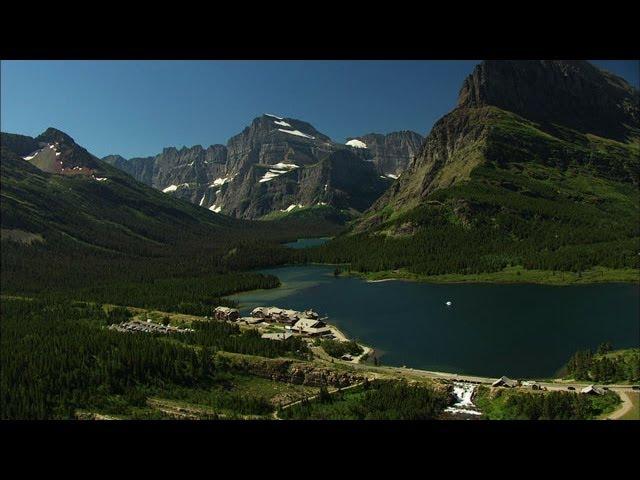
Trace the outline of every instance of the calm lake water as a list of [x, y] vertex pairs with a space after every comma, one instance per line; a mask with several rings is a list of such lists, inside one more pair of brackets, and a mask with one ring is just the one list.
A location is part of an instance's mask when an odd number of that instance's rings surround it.
[[356, 278], [333, 277], [333, 266], [296, 266], [260, 270], [279, 277], [283, 285], [277, 289], [254, 291], [230, 297], [239, 301], [243, 314], [259, 305], [272, 305], [299, 310], [313, 308], [351, 337], [376, 348], [383, 364], [441, 371], [489, 376], [507, 375], [519, 378], [553, 376], [576, 350], [597, 347], [602, 341], [611, 341], [615, 348], [638, 347], [640, 342], [640, 290], [635, 284], [599, 284], [563, 287], [535, 285], [459, 284], [439, 285], [398, 281], [370, 283]]
[[321, 238], [307, 238], [299, 239], [294, 242], [285, 243], [284, 245], [289, 248], [298, 249], [310, 248], [318, 246], [323, 244], [330, 240], [330, 237], [323, 237]]

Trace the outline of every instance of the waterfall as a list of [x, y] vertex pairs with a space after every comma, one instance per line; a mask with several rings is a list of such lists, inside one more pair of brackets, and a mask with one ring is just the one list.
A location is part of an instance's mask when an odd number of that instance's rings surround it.
[[445, 412], [455, 414], [481, 415], [481, 413], [473, 403], [471, 399], [476, 387], [476, 385], [470, 383], [454, 382], [453, 393], [457, 401], [452, 406], [445, 409]]

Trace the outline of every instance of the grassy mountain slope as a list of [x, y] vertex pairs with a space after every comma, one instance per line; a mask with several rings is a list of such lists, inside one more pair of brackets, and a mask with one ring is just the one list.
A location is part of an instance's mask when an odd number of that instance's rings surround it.
[[[271, 224], [233, 219], [164, 194], [135, 180], [127, 174], [94, 157], [67, 136], [52, 129], [36, 139], [3, 135], [0, 155], [1, 181], [2, 294], [53, 294], [73, 298], [110, 300], [109, 293], [130, 305], [151, 306], [190, 311], [204, 311], [221, 296], [239, 290], [276, 285], [278, 281], [254, 274], [232, 273], [260, 266], [285, 262], [290, 254], [278, 243], [302, 236], [323, 235], [336, 232], [331, 222], [295, 218], [283, 219]], [[49, 173], [21, 157], [33, 154], [33, 147], [42, 148], [47, 155], [55, 141], [57, 173]]]
[[455, 273], [449, 280], [464, 280], [459, 275], [475, 276], [520, 266], [522, 280], [549, 281], [548, 275], [527, 276], [530, 270], [583, 272], [597, 266], [621, 270], [616, 278], [637, 278], [637, 271], [629, 276], [626, 271], [640, 267], [640, 196], [638, 189], [640, 174], [640, 148], [637, 125], [625, 125], [627, 136], [618, 140], [603, 137], [546, 120], [534, 121], [494, 105], [459, 106], [434, 125], [421, 153], [396, 183], [354, 224], [349, 232], [309, 254], [312, 259], [351, 264], [350, 269], [360, 272], [387, 272], [383, 276], [427, 277]]

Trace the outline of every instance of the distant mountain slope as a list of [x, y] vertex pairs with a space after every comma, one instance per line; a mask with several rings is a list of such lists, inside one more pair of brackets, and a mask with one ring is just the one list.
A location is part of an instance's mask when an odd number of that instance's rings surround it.
[[42, 235], [48, 242], [63, 242], [124, 253], [149, 254], [166, 248], [178, 241], [188, 241], [202, 235], [212, 235], [234, 225], [233, 220], [176, 200], [138, 182], [119, 170], [94, 157], [65, 134], [54, 129], [50, 129], [32, 141], [37, 144], [36, 150], [24, 155], [33, 146], [23, 139], [24, 147], [17, 148], [14, 135], [2, 134], [2, 228], [22, 230]]
[[422, 145], [424, 138], [416, 132], [408, 131], [401, 131], [387, 134], [380, 134], [372, 133], [357, 137], [351, 137], [347, 139], [347, 144], [351, 144], [360, 148], [367, 149], [371, 156], [369, 160], [373, 163], [380, 174], [394, 179], [400, 176], [407, 167], [409, 163], [418, 153]]
[[[126, 173], [92, 155], [64, 133], [54, 129], [49, 129], [36, 138], [4, 133], [0, 134], [0, 238], [2, 242], [2, 292], [36, 292], [86, 287], [97, 282], [107, 286], [129, 281], [138, 285], [172, 277], [192, 278], [280, 263], [288, 259], [288, 253], [279, 243], [300, 237], [336, 234], [336, 220], [324, 212], [310, 218], [286, 218], [273, 223], [247, 221], [219, 215], [140, 183]], [[246, 286], [259, 285], [261, 280], [252, 274], [255, 282]]]
[[[420, 136], [412, 132], [401, 132], [371, 139], [372, 149], [364, 149], [336, 143], [305, 121], [266, 114], [255, 119], [240, 133], [229, 140], [226, 146], [167, 148], [158, 156], [126, 160], [118, 155], [111, 155], [102, 159], [125, 171], [146, 184], [210, 210], [245, 219], [275, 218], [285, 215], [295, 215], [304, 209], [343, 219], [358, 215], [383, 193], [417, 149], [421, 140]], [[392, 171], [384, 172], [376, 164], [393, 165]], [[344, 181], [347, 174], [353, 179]]]
[[353, 262], [362, 270], [382, 270], [403, 267], [418, 273], [466, 273], [496, 271], [510, 265], [523, 265], [529, 268], [576, 271], [596, 265], [637, 268], [639, 258], [639, 200], [640, 154], [637, 91], [621, 80], [584, 62], [542, 61], [491, 61], [480, 64], [463, 84], [457, 107], [437, 122], [426, 139], [421, 152], [402, 175], [357, 222], [350, 235], [325, 246], [325, 254], [330, 261]]

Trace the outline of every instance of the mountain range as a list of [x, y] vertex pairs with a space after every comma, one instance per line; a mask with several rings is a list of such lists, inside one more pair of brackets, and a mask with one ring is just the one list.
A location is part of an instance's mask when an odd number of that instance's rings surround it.
[[[345, 231], [325, 246], [308, 253], [307, 260], [350, 264], [355, 271], [407, 270], [419, 275], [492, 273], [510, 267], [551, 271], [580, 271], [596, 266], [615, 268], [638, 268], [640, 148], [638, 91], [621, 79], [584, 61], [482, 61], [463, 83], [455, 109], [437, 121], [425, 139], [410, 131], [350, 137], [345, 144], [338, 144], [306, 122], [265, 113], [223, 145], [168, 148], [154, 157], [127, 159], [114, 155], [99, 160], [64, 133], [52, 128], [35, 138], [2, 133], [2, 239], [44, 238], [116, 252], [128, 251], [150, 256], [179, 243], [203, 244], [205, 238], [277, 238], [304, 233], [336, 234], [338, 225], [352, 219]], [[282, 223], [269, 226], [248, 219], [274, 220]]]
[[394, 132], [386, 135], [372, 134], [351, 138], [344, 144], [336, 143], [305, 121], [265, 114], [253, 120], [241, 133], [229, 139], [226, 145], [212, 145], [205, 149], [200, 145], [178, 149], [174, 147], [165, 148], [162, 153], [152, 157], [125, 159], [117, 154], [104, 157], [104, 161], [121, 169], [143, 183], [216, 212], [247, 219], [273, 219], [307, 210], [332, 211], [346, 218], [353, 218], [368, 208], [401, 173], [419, 149], [423, 139], [419, 134], [410, 131]]

